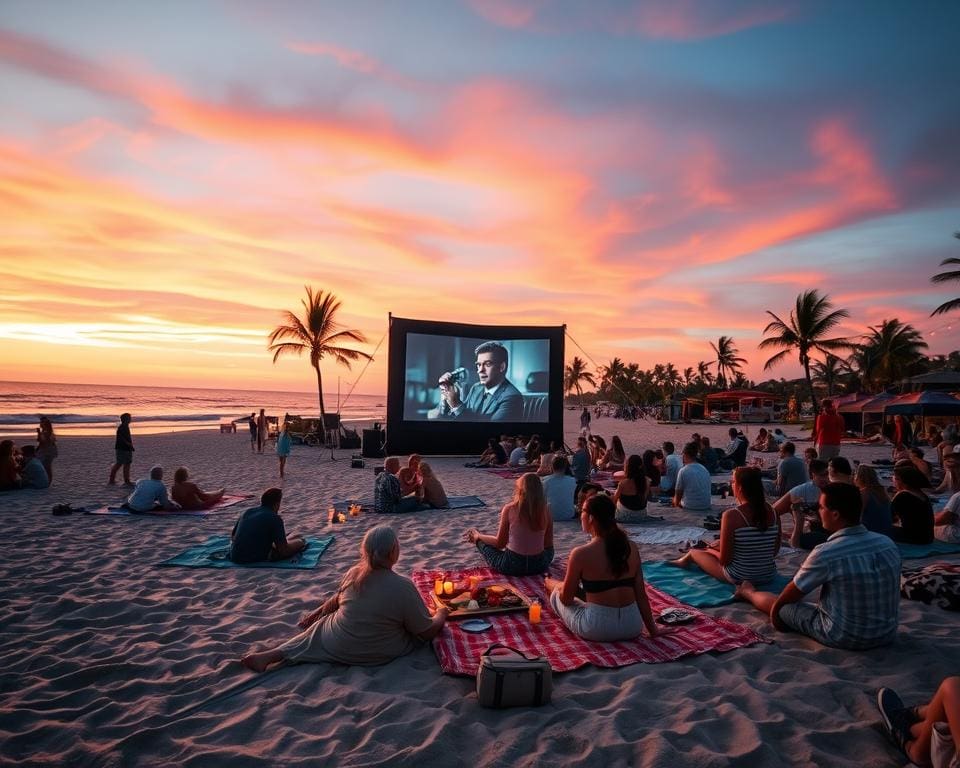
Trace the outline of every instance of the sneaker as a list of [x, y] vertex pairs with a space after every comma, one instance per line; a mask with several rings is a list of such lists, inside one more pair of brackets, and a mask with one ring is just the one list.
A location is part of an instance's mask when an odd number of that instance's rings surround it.
[[905, 745], [910, 738], [911, 715], [912, 710], [905, 707], [899, 696], [892, 690], [888, 688], [880, 688], [877, 695], [877, 703], [881, 716], [884, 729], [891, 740], [906, 755]]

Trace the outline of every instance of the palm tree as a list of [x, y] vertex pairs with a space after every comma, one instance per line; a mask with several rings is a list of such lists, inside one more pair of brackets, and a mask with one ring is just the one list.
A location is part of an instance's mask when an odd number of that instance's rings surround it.
[[586, 370], [586, 363], [576, 355], [572, 361], [573, 362], [565, 367], [564, 376], [564, 391], [568, 393], [575, 390], [580, 398], [581, 406], [583, 406], [582, 389], [581, 382], [585, 382], [594, 387], [597, 386], [592, 373]]
[[720, 388], [726, 388], [728, 376], [738, 369], [742, 364], [747, 362], [744, 358], [738, 357], [739, 350], [735, 347], [733, 338], [723, 335], [718, 338], [717, 344], [710, 343], [716, 355], [717, 375], [717, 383]]
[[663, 380], [664, 385], [670, 390], [671, 394], [675, 393], [677, 388], [681, 382], [681, 375], [672, 362], [671, 363], [667, 363], [664, 369]]
[[[951, 281], [960, 280], [960, 270], [952, 270], [934, 275], [931, 279], [932, 282], [937, 284]], [[960, 308], [960, 298], [956, 298], [939, 305], [931, 314], [931, 316], [948, 312]], [[960, 258], [953, 257], [945, 259], [941, 262], [940, 266], [960, 264]], [[955, 232], [954, 237], [960, 240], [960, 232]]]
[[709, 386], [713, 379], [713, 377], [709, 369], [710, 363], [700, 360], [697, 365], [697, 376], [699, 381], [702, 385]]
[[813, 375], [815, 381], [826, 386], [828, 396], [833, 397], [835, 386], [842, 372], [843, 362], [836, 356], [828, 353], [823, 361], [817, 361], [812, 364], [811, 368]]
[[909, 324], [904, 324], [896, 318], [884, 321], [878, 326], [870, 327], [861, 347], [861, 354], [870, 365], [869, 374], [879, 385], [888, 386], [913, 373], [913, 369], [927, 359], [923, 351], [929, 347], [918, 330]]
[[366, 342], [365, 336], [359, 330], [346, 330], [335, 320], [342, 303], [331, 293], [322, 291], [315, 292], [309, 286], [305, 286], [306, 299], [301, 302], [305, 313], [302, 320], [290, 311], [283, 312], [286, 323], [277, 326], [270, 334], [268, 350], [273, 352], [273, 363], [286, 354], [295, 354], [300, 357], [305, 351], [309, 353], [311, 366], [316, 370], [321, 426], [325, 430], [325, 410], [323, 397], [320, 361], [326, 356], [333, 357], [336, 361], [350, 369], [350, 361], [374, 359], [368, 353], [339, 346], [343, 341]]
[[693, 386], [695, 379], [694, 367], [686, 367], [683, 371], [682, 375], [683, 379], [683, 384], [686, 389], [689, 389]]
[[599, 372], [601, 376], [601, 380], [600, 389], [608, 395], [615, 389], [620, 386], [620, 383], [626, 371], [626, 366], [618, 357], [614, 357], [607, 366], [601, 366]]
[[795, 349], [804, 370], [814, 412], [819, 412], [811, 374], [811, 352], [818, 351], [825, 355], [835, 351], [849, 349], [854, 346], [849, 340], [840, 337], [825, 338], [841, 321], [850, 316], [846, 309], [833, 310], [828, 296], [823, 296], [814, 288], [797, 296], [795, 307], [791, 312], [788, 321], [783, 320], [771, 311], [766, 311], [773, 319], [763, 330], [764, 335], [771, 334], [768, 338], [764, 338], [759, 345], [760, 349], [778, 348], [782, 350], [765, 362], [764, 370], [769, 369], [781, 362]]

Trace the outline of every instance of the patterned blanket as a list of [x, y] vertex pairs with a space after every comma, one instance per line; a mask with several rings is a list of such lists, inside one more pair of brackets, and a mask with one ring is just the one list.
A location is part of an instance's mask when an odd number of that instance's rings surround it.
[[[432, 607], [434, 581], [442, 575], [447, 579], [462, 581], [474, 574], [484, 582], [508, 583], [523, 594], [540, 599], [543, 604], [540, 624], [531, 625], [525, 612], [488, 617], [493, 627], [482, 634], [471, 634], [459, 628], [457, 621], [450, 621], [432, 644], [444, 673], [475, 676], [481, 655], [491, 644], [499, 642], [527, 653], [546, 656], [555, 672], [570, 671], [589, 664], [609, 668], [641, 663], [661, 663], [711, 651], [722, 652], [765, 641], [762, 637], [747, 627], [724, 619], [719, 619], [688, 608], [697, 617], [693, 623], [672, 628], [668, 634], [652, 639], [645, 634], [635, 640], [606, 643], [586, 641], [571, 633], [554, 614], [547, 601], [542, 577], [506, 577], [487, 568], [471, 568], [456, 572], [414, 571], [412, 578], [426, 604]], [[679, 601], [648, 585], [647, 592], [655, 616], [666, 608], [682, 606]]]

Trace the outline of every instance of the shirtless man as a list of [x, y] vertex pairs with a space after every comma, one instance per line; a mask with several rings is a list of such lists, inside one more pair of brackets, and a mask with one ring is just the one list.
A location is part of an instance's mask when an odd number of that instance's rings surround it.
[[197, 510], [208, 509], [218, 502], [224, 494], [225, 489], [221, 488], [212, 492], [202, 492], [196, 484], [189, 481], [189, 473], [186, 467], [180, 467], [174, 473], [174, 483], [171, 489], [171, 497], [185, 510]]

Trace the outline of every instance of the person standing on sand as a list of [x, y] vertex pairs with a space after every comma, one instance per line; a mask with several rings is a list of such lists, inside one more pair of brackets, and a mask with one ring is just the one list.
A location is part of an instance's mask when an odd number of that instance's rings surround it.
[[249, 427], [251, 451], [253, 454], [256, 450], [258, 439], [258, 431], [257, 420], [255, 412], [251, 412], [249, 420]]
[[580, 418], [580, 424], [581, 430], [587, 430], [588, 435], [589, 433], [591, 421], [591, 416], [588, 409], [584, 407], [581, 413]]
[[841, 440], [845, 430], [845, 424], [842, 416], [836, 411], [832, 400], [827, 399], [822, 402], [822, 411], [816, 418], [814, 430], [811, 436], [817, 449], [819, 458], [827, 461], [840, 453]]
[[279, 462], [279, 470], [280, 478], [284, 480], [285, 474], [285, 463], [291, 452], [291, 438], [288, 431], [288, 423], [284, 422], [278, 435], [277, 439], [276, 450]]
[[116, 475], [119, 469], [123, 468], [124, 485], [133, 486], [130, 475], [134, 449], [129, 425], [132, 419], [131, 413], [123, 413], [120, 418], [120, 423], [116, 431], [115, 448], [115, 463], [111, 469], [108, 484], [116, 485]]
[[264, 409], [261, 409], [256, 421], [257, 423], [257, 445], [258, 453], [262, 454], [267, 435], [268, 428], [267, 419]]
[[41, 416], [39, 421], [40, 425], [37, 430], [37, 436], [38, 444], [36, 452], [36, 457], [41, 461], [47, 474], [50, 484], [53, 480], [52, 466], [54, 459], [58, 456], [58, 451], [55, 437], [50, 419], [45, 416]]

